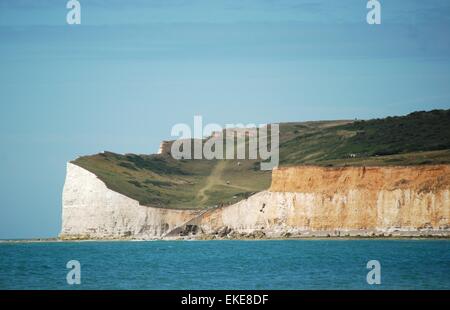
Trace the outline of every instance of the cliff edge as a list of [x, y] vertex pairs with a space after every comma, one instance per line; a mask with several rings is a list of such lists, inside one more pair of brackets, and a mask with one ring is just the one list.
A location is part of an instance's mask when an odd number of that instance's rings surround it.
[[265, 238], [327, 236], [450, 236], [450, 165], [441, 165], [398, 167], [326, 167], [304, 166], [281, 168], [273, 171], [271, 187], [233, 205], [203, 210], [180, 210], [156, 208], [141, 205], [136, 201], [111, 190], [92, 173], [69, 162], [67, 169], [67, 176], [63, 194], [63, 224], [61, 239], [111, 239], [126, 238], [143, 239], [166, 238]]
[[273, 170], [271, 190], [259, 193], [246, 200], [205, 215], [196, 222], [202, 232], [212, 235], [220, 235], [225, 226], [228, 234], [239, 236], [262, 236], [274, 238], [290, 236], [294, 237], [311, 236], [448, 236], [450, 231], [450, 166], [446, 165], [398, 167], [343, 167], [337, 168], [315, 167], [292, 167]]
[[60, 239], [120, 239], [125, 238], [148, 239], [159, 238], [169, 231], [201, 213], [199, 210], [175, 210], [143, 206], [137, 201], [111, 190], [94, 174], [72, 163], [68, 163], [66, 178], [63, 191], [62, 227]]

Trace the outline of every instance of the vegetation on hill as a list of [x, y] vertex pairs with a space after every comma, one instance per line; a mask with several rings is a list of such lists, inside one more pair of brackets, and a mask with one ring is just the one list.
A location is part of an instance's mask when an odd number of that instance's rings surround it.
[[280, 145], [281, 155], [281, 163], [287, 165], [295, 164], [342, 165], [367, 165], [366, 161], [379, 165], [389, 164], [393, 161], [397, 164], [420, 164], [420, 161], [414, 160], [416, 156], [423, 157], [416, 152], [433, 151], [442, 151], [430, 155], [429, 159], [425, 158], [423, 163], [445, 163], [449, 162], [448, 152], [442, 150], [450, 150], [450, 110], [434, 110], [429, 112], [416, 112], [400, 117], [390, 117], [365, 121], [355, 121], [337, 125], [327, 122], [291, 124], [283, 124], [281, 132], [282, 136], [290, 135], [290, 139], [284, 139]]
[[181, 209], [205, 208], [225, 204], [231, 204], [256, 192], [266, 189], [270, 186], [270, 172], [255, 169], [256, 161], [245, 161], [229, 160], [225, 161], [209, 160], [176, 160], [169, 156], [159, 155], [138, 155], [130, 154], [122, 155], [109, 152], [94, 155], [81, 157], [72, 162], [94, 173], [111, 189], [137, 200], [143, 205]]
[[[415, 112], [403, 117], [392, 117], [363, 121], [330, 121], [291, 123], [280, 124], [280, 166], [306, 164], [333, 166], [354, 165], [406, 165], [450, 163], [450, 110], [435, 110], [428, 112]], [[80, 157], [74, 163], [94, 173], [111, 189], [137, 200], [144, 205], [169, 208], [203, 208], [234, 203], [254, 193], [269, 188], [271, 180], [271, 173], [259, 170], [259, 160], [175, 160], [169, 155], [151, 155], [119, 154], [106, 152], [96, 155]]]
[[358, 153], [365, 156], [380, 156], [422, 151], [439, 150], [450, 149], [450, 110], [435, 110], [430, 112], [415, 112], [410, 114], [405, 117], [391, 117], [366, 121], [358, 121], [349, 125], [343, 126], [342, 130], [346, 130], [355, 132], [355, 134], [330, 156], [338, 159], [349, 152]]

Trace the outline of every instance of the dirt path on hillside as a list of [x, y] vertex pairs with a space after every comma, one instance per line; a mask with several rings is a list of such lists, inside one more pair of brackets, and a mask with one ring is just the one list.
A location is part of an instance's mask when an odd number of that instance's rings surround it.
[[223, 184], [222, 178], [222, 174], [225, 168], [226, 164], [226, 163], [223, 159], [216, 164], [211, 173], [207, 178], [205, 182], [205, 186], [198, 191], [197, 198], [199, 199], [200, 203], [204, 203], [208, 198], [207, 194], [206, 196], [206, 191], [207, 191], [214, 186], [219, 184]]
[[202, 203], [205, 203], [210, 197], [205, 193], [213, 187], [217, 185], [221, 185], [236, 188], [242, 190], [250, 190], [245, 187], [232, 185], [228, 184], [222, 179], [223, 173], [226, 167], [227, 163], [225, 160], [220, 160], [215, 166], [210, 174], [207, 178], [205, 182], [205, 186], [200, 189], [197, 195], [197, 199]]

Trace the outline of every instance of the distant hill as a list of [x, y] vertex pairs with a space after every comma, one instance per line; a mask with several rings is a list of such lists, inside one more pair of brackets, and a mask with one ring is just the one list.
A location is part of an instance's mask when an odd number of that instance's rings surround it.
[[290, 136], [280, 146], [282, 164], [306, 164], [365, 165], [374, 164], [381, 165], [393, 163], [401, 165], [410, 164], [433, 163], [441, 163], [448, 162], [448, 152], [439, 152], [431, 154], [425, 154], [425, 158], [419, 154], [406, 154], [430, 151], [441, 151], [450, 149], [450, 110], [434, 110], [429, 112], [415, 112], [405, 116], [379, 119], [356, 121], [334, 126], [333, 123], [287, 124], [283, 125], [281, 131], [283, 136]]
[[[280, 124], [280, 166], [300, 165], [342, 166], [409, 165], [450, 163], [450, 110], [434, 110], [429, 112], [415, 112], [405, 116], [363, 121], [329, 121], [290, 123]], [[81, 157], [72, 162], [94, 173], [111, 189], [137, 200], [143, 205], [168, 208], [202, 208], [234, 203], [270, 186], [271, 173], [259, 170], [259, 160], [175, 160], [169, 155], [152, 155], [118, 154], [107, 152], [99, 154]]]

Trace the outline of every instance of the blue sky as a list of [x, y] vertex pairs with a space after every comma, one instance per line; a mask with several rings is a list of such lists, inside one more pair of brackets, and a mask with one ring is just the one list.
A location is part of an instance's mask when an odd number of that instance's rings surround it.
[[450, 1], [382, 1], [382, 25], [370, 27], [366, 22], [366, 0], [332, 1], [255, 0], [225, 1], [80, 0], [82, 8], [82, 26], [66, 25], [66, 0], [0, 0], [0, 238], [23, 238], [56, 236], [60, 230], [61, 198], [66, 162], [79, 156], [108, 150], [121, 153], [154, 153], [160, 140], [170, 138], [171, 126], [180, 122], [192, 124], [194, 115], [203, 115], [204, 122], [225, 123], [259, 123], [329, 119], [368, 118], [407, 114], [411, 111], [450, 107]]

